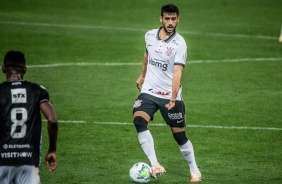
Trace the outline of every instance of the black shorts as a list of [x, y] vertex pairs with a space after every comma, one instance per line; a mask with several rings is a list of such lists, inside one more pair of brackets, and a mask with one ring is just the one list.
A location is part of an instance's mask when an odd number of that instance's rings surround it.
[[171, 127], [184, 127], [186, 126], [186, 122], [185, 106], [183, 101], [181, 101], [177, 100], [175, 103], [175, 107], [170, 110], [168, 110], [164, 105], [169, 103], [169, 100], [156, 97], [145, 93], [141, 93], [135, 101], [133, 108], [133, 114], [137, 111], [143, 111], [147, 113], [151, 118], [152, 121], [154, 116], [154, 114], [158, 111], [156, 110], [160, 110], [161, 114], [167, 125]]

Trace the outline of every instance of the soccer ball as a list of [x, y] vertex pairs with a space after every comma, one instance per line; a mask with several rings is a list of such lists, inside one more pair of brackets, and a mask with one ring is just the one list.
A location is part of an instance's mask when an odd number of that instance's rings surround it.
[[131, 168], [129, 172], [130, 177], [133, 182], [140, 183], [146, 183], [150, 182], [151, 176], [151, 169], [149, 165], [143, 162], [139, 162], [135, 164], [131, 167]]

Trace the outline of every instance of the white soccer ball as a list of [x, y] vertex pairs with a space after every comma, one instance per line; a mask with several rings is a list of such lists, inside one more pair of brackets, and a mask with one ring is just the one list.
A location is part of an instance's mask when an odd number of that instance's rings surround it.
[[135, 164], [131, 167], [131, 168], [129, 172], [130, 177], [133, 182], [140, 183], [146, 183], [150, 182], [151, 176], [151, 169], [149, 165], [143, 162], [139, 162]]

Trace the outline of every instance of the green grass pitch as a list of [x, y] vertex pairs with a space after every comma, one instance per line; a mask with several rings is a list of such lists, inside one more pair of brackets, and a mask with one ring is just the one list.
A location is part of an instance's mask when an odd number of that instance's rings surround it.
[[[68, 0], [54, 1], [38, 0], [0, 1], [0, 57], [2, 63], [5, 53], [9, 50], [19, 50], [25, 53], [28, 64], [28, 69], [25, 79], [43, 84], [48, 90], [59, 117], [58, 157], [60, 165], [51, 177], [44, 165], [43, 158], [40, 172], [42, 184], [53, 183], [59, 184], [130, 183], [128, 171], [135, 162], [148, 162], [138, 143], [135, 129], [132, 123], [132, 107], [135, 99], [139, 93], [134, 82], [140, 73], [144, 47], [144, 35], [147, 30], [159, 27], [160, 6], [169, 1], [153, 0], [84, 0], [80, 1]], [[183, 93], [187, 114], [187, 134], [194, 146], [196, 159], [203, 176], [203, 183], [210, 184], [226, 183], [235, 184], [282, 183], [282, 44], [278, 42], [282, 23], [281, 11], [282, 5], [281, 0], [174, 0], [180, 9], [180, 20], [177, 30], [186, 40], [189, 49], [187, 63], [183, 75]], [[169, 130], [158, 113], [154, 121], [150, 123], [149, 128], [154, 136], [156, 152], [160, 162], [168, 171], [157, 180], [153, 179], [151, 183], [181, 184], [189, 182], [189, 170]], [[44, 125], [42, 159], [48, 147], [47, 140], [46, 125]], [[0, 80], [5, 81], [4, 75], [0, 75]]]

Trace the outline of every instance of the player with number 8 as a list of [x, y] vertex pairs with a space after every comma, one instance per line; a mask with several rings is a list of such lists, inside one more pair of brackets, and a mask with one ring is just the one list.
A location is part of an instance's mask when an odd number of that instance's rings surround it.
[[24, 54], [18, 51], [9, 51], [5, 56], [2, 68], [3, 73], [6, 74], [6, 80], [0, 84], [0, 167], [0, 184], [8, 184], [12, 183], [17, 184], [36, 184], [40, 183], [39, 170], [41, 150], [42, 145], [41, 134], [42, 125], [41, 118], [41, 113], [46, 117], [48, 125], [49, 143], [49, 148], [45, 159], [51, 175], [57, 166], [56, 146], [58, 130], [57, 117], [56, 113], [52, 105], [49, 101], [49, 95], [47, 90], [38, 84], [27, 81], [23, 78], [27, 68], [26, 67]]

